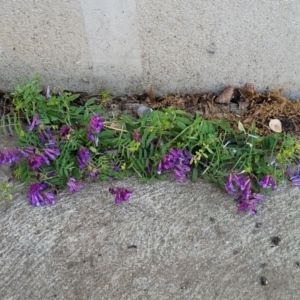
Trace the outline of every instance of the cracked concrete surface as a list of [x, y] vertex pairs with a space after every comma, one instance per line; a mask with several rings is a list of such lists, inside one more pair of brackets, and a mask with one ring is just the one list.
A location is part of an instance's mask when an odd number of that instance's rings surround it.
[[[300, 298], [299, 284], [300, 280], [300, 212], [299, 189], [291, 187], [286, 183], [259, 205], [257, 215], [237, 213], [233, 199], [214, 186], [200, 180], [196, 184], [188, 181], [178, 185], [171, 176], [165, 180], [143, 185], [134, 177], [113, 183], [117, 186], [125, 186], [134, 190], [130, 202], [117, 206], [108, 191], [109, 183], [105, 182], [85, 183], [85, 188], [72, 196], [66, 191], [60, 192], [56, 206], [36, 208], [28, 205], [26, 192], [23, 188], [17, 191], [13, 200], [0, 206], [0, 299], [7, 299], [195, 299], [249, 299], [296, 300]], [[0, 168], [2, 181], [8, 176], [7, 169]], [[1, 148], [10, 146], [11, 142], [5, 143], [2, 137]], [[280, 242], [275, 246], [272, 237], [280, 237]], [[261, 277], [266, 277], [267, 285], [261, 285]]]

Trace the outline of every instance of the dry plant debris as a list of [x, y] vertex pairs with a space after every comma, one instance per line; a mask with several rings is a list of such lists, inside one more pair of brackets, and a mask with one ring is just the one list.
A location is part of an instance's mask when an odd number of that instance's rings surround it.
[[255, 91], [252, 85], [246, 84], [245, 88], [239, 88], [227, 87], [219, 95], [215, 93], [211, 92], [200, 94], [190, 94], [180, 95], [170, 94], [155, 98], [152, 86], [149, 92], [145, 94], [120, 97], [116, 97], [110, 102], [105, 103], [107, 108], [117, 107], [122, 111], [126, 110], [126, 105], [131, 104], [142, 104], [154, 109], [159, 109], [171, 107], [185, 111], [192, 115], [196, 113], [202, 115], [204, 119], [227, 119], [234, 127], [240, 120], [246, 129], [254, 123], [259, 130], [260, 134], [270, 134], [272, 131], [269, 126], [271, 119], [278, 119], [282, 125], [282, 131], [293, 133], [299, 133], [300, 129], [300, 104], [299, 100], [291, 100], [284, 97], [279, 89], [274, 91], [267, 91], [264, 93], [259, 93]]

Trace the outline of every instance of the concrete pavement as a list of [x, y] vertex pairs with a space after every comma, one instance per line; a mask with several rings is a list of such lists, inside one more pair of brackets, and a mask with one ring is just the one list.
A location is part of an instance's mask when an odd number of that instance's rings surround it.
[[[257, 215], [237, 213], [233, 199], [214, 186], [199, 180], [196, 184], [187, 180], [179, 185], [171, 176], [167, 176], [167, 180], [143, 184], [134, 177], [112, 183], [116, 186], [124, 186], [134, 191], [129, 202], [116, 206], [113, 197], [108, 191], [110, 184], [106, 182], [85, 183], [84, 189], [71, 196], [67, 190], [59, 193], [59, 199], [54, 206], [37, 208], [29, 206], [25, 189], [18, 189], [13, 201], [0, 205], [0, 299], [40, 299], [199, 299], [245, 299], [296, 300], [300, 298], [300, 200], [298, 188], [292, 188], [286, 183], [259, 205]], [[0, 168], [1, 177], [4, 181], [8, 175], [6, 169]], [[4, 144], [9, 147], [10, 141]]]
[[25, 0], [21, 1], [2, 1], [0, 13], [0, 90], [12, 90], [23, 76], [29, 81], [36, 73], [42, 74], [43, 84], [75, 91], [98, 92], [105, 89], [115, 94], [139, 93], [153, 85], [154, 90], [157, 94], [172, 93], [197, 93], [212, 90], [216, 93], [229, 85], [240, 87], [248, 82], [253, 84], [258, 91], [283, 87], [285, 96], [299, 98], [300, 50], [299, 35], [300, 25], [299, 18], [300, 2], [295, 0], [277, 1], [264, 0], [256, 1], [232, 0], [193, 0], [187, 1], [161, 0], [88, 0], [48, 1]]

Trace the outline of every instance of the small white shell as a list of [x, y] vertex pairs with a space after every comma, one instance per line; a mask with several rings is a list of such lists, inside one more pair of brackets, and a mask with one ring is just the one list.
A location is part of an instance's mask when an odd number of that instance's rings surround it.
[[271, 119], [269, 123], [269, 126], [272, 131], [280, 133], [281, 131], [282, 133], [282, 124], [280, 120], [276, 119]]

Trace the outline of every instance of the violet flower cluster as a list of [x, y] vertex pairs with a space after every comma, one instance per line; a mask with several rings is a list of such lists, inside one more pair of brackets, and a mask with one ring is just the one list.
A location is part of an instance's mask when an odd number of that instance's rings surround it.
[[[59, 176], [55, 171], [49, 171], [49, 167], [46, 167], [48, 171], [44, 174], [43, 166], [49, 166], [61, 155], [59, 146], [66, 144], [68, 140], [72, 139], [72, 134], [74, 130], [69, 124], [65, 124], [58, 128], [46, 126], [42, 121], [40, 115], [34, 115], [31, 122], [27, 128], [28, 132], [34, 132], [39, 140], [38, 144], [42, 146], [29, 146], [21, 147], [16, 150], [6, 150], [0, 151], [0, 166], [6, 164], [10, 164], [24, 160], [32, 172], [30, 173], [34, 176], [32, 181], [29, 185], [28, 195], [30, 204], [36, 206], [53, 205], [57, 199], [55, 187], [46, 180]], [[94, 165], [91, 153], [86, 147], [81, 146], [77, 153], [77, 158], [78, 166], [81, 171], [87, 170], [91, 177], [96, 177], [99, 172], [98, 168]], [[98, 114], [91, 116], [86, 128], [88, 139], [93, 142], [98, 143], [98, 135], [102, 130], [104, 126], [104, 121]], [[133, 192], [125, 188], [109, 188], [111, 194], [115, 195], [115, 203], [118, 204], [128, 200]], [[83, 185], [78, 183], [74, 177], [69, 177], [66, 184], [72, 194], [83, 188]], [[173, 152], [174, 162], [177, 154], [176, 162], [178, 170], [182, 167], [184, 173], [184, 164], [180, 155]], [[47, 100], [51, 99], [51, 91], [49, 85], [44, 93]], [[140, 131], [134, 132], [134, 139], [137, 143], [141, 141]], [[112, 169], [116, 172], [120, 171], [120, 167], [113, 165]], [[63, 94], [59, 92], [60, 97]]]
[[69, 125], [62, 125], [61, 129], [60, 130], [60, 137], [65, 140], [68, 140], [69, 139], [71, 134], [73, 130]]
[[83, 188], [83, 185], [81, 184], [76, 183], [76, 180], [72, 177], [70, 177], [67, 183], [68, 186], [71, 193], [74, 193], [78, 191]]
[[45, 144], [49, 146], [48, 147], [43, 149], [43, 152], [38, 151], [38, 149], [34, 147], [27, 147], [23, 149], [18, 148], [19, 154], [20, 152], [23, 156], [23, 157], [27, 159], [29, 166], [30, 170], [36, 170], [43, 166], [44, 164], [49, 165], [50, 165], [50, 161], [54, 161], [60, 154], [60, 150], [48, 144]]
[[91, 177], [95, 178], [98, 174], [98, 170], [92, 161], [91, 155], [88, 149], [84, 147], [81, 147], [78, 152], [77, 157], [78, 164], [80, 169], [82, 170], [86, 169], [88, 170]]
[[96, 115], [91, 117], [87, 128], [88, 138], [93, 142], [97, 141], [98, 139], [99, 138], [95, 135], [101, 132], [100, 131], [103, 129], [104, 124], [104, 120], [100, 118], [98, 114]]
[[[257, 193], [251, 192], [251, 180], [249, 176], [240, 176], [234, 173], [229, 175], [225, 188], [228, 194], [233, 195], [240, 191], [240, 195], [235, 199], [239, 204], [238, 211], [246, 211], [250, 209], [252, 213], [256, 214], [257, 212], [255, 205], [260, 201], [264, 200], [264, 195]], [[274, 178], [268, 175], [261, 180], [257, 183], [263, 188], [271, 187], [274, 191], [276, 188], [276, 182]]]
[[47, 183], [44, 182], [40, 183], [34, 182], [30, 184], [28, 195], [30, 203], [31, 204], [35, 206], [44, 206], [48, 204], [52, 205], [53, 204], [54, 204], [57, 198], [55, 192], [52, 190], [48, 190], [49, 187]]
[[124, 202], [128, 201], [131, 196], [132, 192], [132, 191], [127, 189], [123, 187], [113, 188], [109, 188], [109, 192], [113, 195], [115, 195], [115, 204], [121, 204], [119, 203]]
[[91, 155], [88, 149], [84, 147], [81, 147], [78, 152], [77, 159], [79, 166], [80, 169], [82, 170], [86, 168], [88, 163], [91, 159]]
[[166, 170], [173, 169], [175, 177], [178, 182], [182, 182], [186, 177], [186, 173], [190, 171], [192, 169], [189, 167], [192, 156], [192, 154], [186, 149], [180, 149], [174, 150], [176, 149], [170, 149], [168, 154], [164, 155], [162, 160], [159, 163], [157, 169], [157, 174], [161, 174], [162, 171]]
[[293, 186], [300, 186], [300, 167], [298, 167], [293, 173], [293, 175], [291, 169], [289, 168], [288, 167], [286, 171], [285, 174], [292, 183]]
[[0, 151], [0, 166], [1, 166], [5, 164], [12, 164], [12, 163], [20, 161], [20, 156], [18, 152], [19, 151], [13, 150], [4, 150]]
[[33, 130], [38, 128], [40, 119], [41, 118], [37, 115], [36, 114], [33, 118], [32, 122], [28, 128], [29, 131], [33, 131]]

